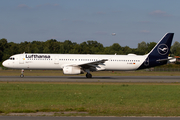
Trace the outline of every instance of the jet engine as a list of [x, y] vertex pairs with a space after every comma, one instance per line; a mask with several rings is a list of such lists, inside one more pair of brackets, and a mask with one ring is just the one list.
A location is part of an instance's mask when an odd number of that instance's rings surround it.
[[66, 74], [70, 74], [75, 75], [83, 73], [82, 72], [80, 68], [81, 67], [73, 66], [65, 66], [63, 69], [63, 73]]

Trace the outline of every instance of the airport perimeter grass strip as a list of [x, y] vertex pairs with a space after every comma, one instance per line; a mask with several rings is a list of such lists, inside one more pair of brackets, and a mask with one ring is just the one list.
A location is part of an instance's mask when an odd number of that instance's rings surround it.
[[[180, 84], [176, 83], [172, 84], [117, 84], [106, 84], [102, 83], [94, 84], [70, 84], [66, 83], [60, 84], [34, 83], [22, 83], [0, 82], [0, 113], [25, 113], [48, 112], [52, 112], [63, 113], [55, 115], [62, 116], [67, 116], [67, 114], [63, 114], [64, 112], [71, 113], [68, 115], [97, 116], [180, 116]], [[84, 112], [88, 114], [78, 114], [80, 112]]]

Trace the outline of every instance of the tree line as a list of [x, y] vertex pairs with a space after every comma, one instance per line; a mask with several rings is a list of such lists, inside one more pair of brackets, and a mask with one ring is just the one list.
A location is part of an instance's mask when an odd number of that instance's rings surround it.
[[[51, 39], [44, 42], [40, 41], [35, 41], [29, 42], [25, 41], [20, 43], [8, 42], [7, 39], [3, 38], [1, 39], [0, 40], [0, 63], [9, 58], [11, 55], [23, 53], [23, 52], [30, 53], [50, 53], [69, 54], [120, 54], [125, 55], [130, 53], [139, 55], [143, 55], [146, 54], [151, 51], [151, 49], [157, 44], [154, 42], [147, 43], [145, 42], [138, 43], [138, 47], [136, 48], [131, 48], [127, 46], [123, 47], [118, 43], [115, 43], [110, 46], [104, 47], [103, 44], [100, 43], [96, 41], [91, 40], [78, 44], [75, 42], [71, 42], [70, 40], [66, 40], [63, 42], [58, 41], [55, 39]], [[171, 55], [180, 56], [180, 43], [176, 41], [172, 46], [171, 49]]]

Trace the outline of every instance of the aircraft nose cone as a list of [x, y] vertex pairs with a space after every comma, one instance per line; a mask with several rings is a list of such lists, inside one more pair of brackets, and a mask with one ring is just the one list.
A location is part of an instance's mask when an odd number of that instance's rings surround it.
[[9, 66], [8, 65], [7, 61], [5, 61], [1, 64], [5, 67]]

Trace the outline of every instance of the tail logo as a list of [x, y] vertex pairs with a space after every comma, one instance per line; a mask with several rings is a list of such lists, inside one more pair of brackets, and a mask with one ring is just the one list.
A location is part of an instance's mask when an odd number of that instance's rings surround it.
[[169, 50], [167, 45], [165, 44], [160, 44], [157, 49], [158, 49], [158, 53], [161, 55], [166, 55], [167, 54]]

